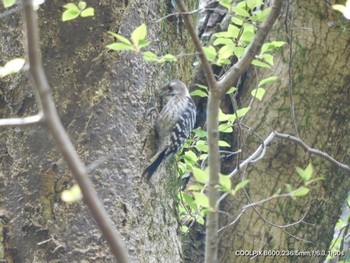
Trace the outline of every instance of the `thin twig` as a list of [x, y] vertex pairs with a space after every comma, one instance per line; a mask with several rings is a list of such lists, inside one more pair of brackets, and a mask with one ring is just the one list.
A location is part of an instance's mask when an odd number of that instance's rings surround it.
[[60, 120], [52, 97], [51, 90], [42, 65], [39, 41], [39, 37], [37, 21], [37, 16], [33, 8], [32, 0], [23, 0], [25, 23], [25, 29], [30, 71], [32, 78], [33, 86], [37, 89], [44, 116], [44, 123], [50, 132], [61, 152], [80, 188], [83, 194], [83, 200], [89, 208], [92, 214], [103, 234], [109, 244], [117, 262], [124, 263], [129, 262], [127, 253], [124, 247], [121, 236], [119, 235], [97, 195], [88, 176], [86, 167], [84, 166], [74, 148]]
[[43, 119], [43, 114], [41, 113], [35, 114], [37, 115], [26, 117], [20, 118], [16, 118], [0, 119], [0, 127], [11, 127], [28, 126], [36, 124], [37, 125], [42, 123]]
[[[280, 229], [283, 232], [297, 240], [307, 243], [312, 243], [311, 241], [298, 237], [285, 230], [284, 228], [271, 222], [267, 220], [258, 212], [254, 206], [253, 207], [254, 212], [262, 219], [262, 220], [270, 225]], [[302, 220], [298, 220], [298, 224], [302, 222], [302, 221], [306, 215], [305, 213], [302, 218]]]
[[303, 141], [301, 139], [291, 135], [287, 134], [280, 133], [275, 131], [274, 133], [276, 137], [289, 140], [290, 141], [292, 141], [301, 146], [307, 153], [316, 155], [326, 160], [335, 165], [339, 168], [345, 171], [350, 173], [350, 167], [346, 164], [344, 164], [338, 161], [332, 157], [327, 153], [310, 147]]
[[310, 147], [303, 141], [301, 139], [294, 136], [273, 131], [267, 137], [260, 146], [256, 149], [254, 153], [252, 154], [235, 168], [228, 176], [231, 177], [238, 173], [239, 170], [251, 163], [255, 162], [263, 157], [266, 151], [266, 149], [275, 137], [291, 141], [302, 147], [307, 153], [311, 154], [316, 155], [328, 161], [332, 164], [345, 171], [350, 173], [350, 166], [347, 165], [338, 161], [325, 152]]

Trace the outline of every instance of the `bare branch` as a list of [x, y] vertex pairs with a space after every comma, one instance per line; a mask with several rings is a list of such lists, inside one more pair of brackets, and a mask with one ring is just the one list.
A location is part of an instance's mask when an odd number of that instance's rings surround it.
[[328, 161], [332, 164], [345, 171], [350, 173], [350, 167], [346, 164], [340, 162], [335, 159], [328, 154], [319, 150], [310, 147], [304, 142], [301, 139], [294, 136], [273, 131], [267, 137], [263, 142], [257, 149], [257, 150], [235, 168], [228, 176], [231, 177], [235, 175], [241, 169], [251, 163], [255, 162], [263, 157], [269, 144], [272, 142], [275, 137], [288, 140], [293, 142], [302, 147], [307, 153], [316, 155]]
[[[210, 207], [215, 208], [219, 193], [217, 187], [216, 187], [219, 181], [220, 161], [218, 140], [219, 136], [218, 127], [218, 118], [220, 103], [220, 98], [217, 84], [211, 66], [205, 56], [203, 50], [202, 46], [196, 32], [192, 25], [189, 15], [183, 15], [183, 17], [185, 24], [194, 44], [196, 50], [200, 59], [209, 88], [209, 95], [207, 109], [207, 120], [208, 142], [209, 179], [208, 186], [208, 198]], [[206, 228], [205, 255], [205, 263], [213, 263], [217, 262], [218, 234], [217, 230], [218, 228], [218, 212], [214, 210], [207, 213]], [[187, 9], [184, 5], [182, 0], [175, 0], [182, 13], [187, 13]]]
[[230, 226], [234, 225], [244, 213], [246, 210], [247, 209], [242, 209], [241, 211], [235, 219], [228, 224], [224, 226], [219, 229], [218, 228], [218, 232], [219, 232], [225, 229]]
[[39, 48], [39, 39], [36, 13], [33, 9], [32, 0], [23, 0], [25, 23], [25, 28], [27, 44], [27, 49], [29, 60], [30, 71], [33, 81], [33, 86], [37, 89], [42, 106], [44, 117], [44, 123], [49, 130], [61, 152], [80, 188], [83, 194], [84, 201], [89, 208], [92, 214], [103, 234], [109, 244], [117, 262], [124, 263], [129, 262], [127, 253], [123, 245], [122, 238], [116, 230], [101, 202], [98, 198], [96, 193], [88, 176], [86, 167], [84, 166], [74, 148], [60, 120], [51, 94], [51, 90], [42, 65], [41, 56]]
[[[292, 237], [297, 240], [307, 243], [312, 243], [311, 241], [298, 237], [285, 230], [286, 226], [281, 226], [273, 223], [269, 221], [265, 218], [258, 212], [254, 206], [253, 207], [254, 211], [262, 220], [270, 225], [280, 229], [282, 231], [288, 235]], [[308, 212], [309, 208], [308, 206], [308, 210], [305, 213], [300, 220], [291, 224], [288, 225], [290, 226], [301, 223], [302, 221], [306, 216]]]
[[324, 159], [335, 165], [339, 168], [347, 172], [350, 172], [350, 168], [349, 166], [338, 161], [332, 157], [328, 154], [319, 150], [309, 147], [308, 145], [299, 138], [296, 137], [288, 134], [285, 134], [279, 133], [275, 131], [274, 133], [276, 137], [289, 140], [294, 142], [302, 147], [307, 153], [312, 154], [319, 156]]
[[249, 66], [251, 62], [259, 52], [264, 42], [274, 23], [279, 16], [283, 1], [281, 0], [275, 0], [272, 6], [271, 11], [266, 19], [259, 27], [255, 36], [253, 40], [250, 44], [247, 50], [244, 54], [238, 61], [235, 65], [232, 66], [218, 82], [218, 86], [221, 95], [224, 95], [231, 86], [236, 83], [241, 75]]
[[41, 124], [43, 120], [43, 114], [41, 113], [35, 114], [37, 115], [26, 117], [20, 118], [16, 118], [0, 119], [0, 127], [12, 127], [25, 126], [29, 126], [35, 124]]

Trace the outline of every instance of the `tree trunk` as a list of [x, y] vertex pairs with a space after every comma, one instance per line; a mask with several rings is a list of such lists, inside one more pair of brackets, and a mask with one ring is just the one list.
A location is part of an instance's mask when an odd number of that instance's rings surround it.
[[[221, 214], [221, 227], [227, 226], [221, 232], [220, 262], [250, 262], [251, 258], [255, 258], [255, 262], [316, 262], [323, 261], [325, 257], [311, 257], [311, 253], [318, 251], [328, 251], [332, 239], [333, 229], [350, 186], [347, 174], [325, 160], [315, 156], [310, 156], [293, 143], [276, 138], [268, 147], [265, 156], [258, 162], [250, 165], [233, 179], [237, 183], [243, 178], [250, 179], [246, 196], [243, 191], [233, 197], [225, 199], [221, 209], [228, 212], [230, 216]], [[298, 1], [291, 3], [289, 17], [294, 16], [294, 22], [289, 20], [288, 35], [285, 30], [284, 23], [285, 15], [281, 17], [278, 25], [270, 36], [271, 40], [285, 40], [292, 31], [291, 45], [286, 45], [276, 58], [272, 70], [259, 70], [257, 76], [254, 70], [250, 71], [244, 88], [240, 95], [240, 105], [246, 107], [252, 98], [250, 91], [262, 79], [272, 75], [280, 77], [279, 81], [266, 87], [266, 93], [262, 102], [255, 100], [243, 123], [251, 127], [260, 138], [265, 139], [272, 130], [296, 135], [293, 122], [297, 124], [299, 134], [301, 139], [310, 146], [326, 152], [341, 162], [349, 163], [348, 147], [350, 140], [348, 133], [350, 125], [349, 82], [348, 74], [350, 49], [348, 43], [348, 33], [345, 29], [347, 21], [332, 9], [327, 1]], [[280, 188], [283, 194], [287, 192], [285, 184], [290, 184], [295, 190], [303, 184], [295, 169], [296, 165], [305, 168], [310, 161], [314, 167], [313, 178], [321, 177], [325, 180], [309, 185], [310, 191], [307, 196], [295, 198], [277, 198], [246, 210], [235, 224], [228, 226], [238, 216], [243, 206], [248, 204], [247, 195], [254, 202], [270, 197]], [[256, 150], [261, 142], [259, 138], [246, 129], [242, 129], [240, 134], [243, 138], [239, 145], [244, 151], [243, 159]], [[281, 254], [293, 252], [300, 253], [293, 256], [257, 257], [236, 255], [240, 252], [253, 251], [273, 251]], [[289, 66], [291, 73], [290, 80], [293, 86], [293, 97], [295, 108], [295, 120], [291, 116], [289, 93]], [[304, 217], [303, 221], [286, 228], [277, 227], [272, 224], [283, 226], [294, 223]], [[301, 256], [300, 252], [310, 252], [309, 256]], [[292, 61], [289, 65], [290, 47], [292, 52]]]
[[[160, 87], [167, 81], [177, 77], [187, 82], [190, 75], [190, 58], [180, 58], [178, 66], [146, 63], [140, 56], [130, 52], [108, 52], [106, 46], [114, 41], [106, 32], [116, 32], [128, 37], [135, 28], [145, 22], [148, 26], [148, 39], [153, 42], [150, 49], [160, 55], [167, 53], [180, 53], [180, 49], [188, 49], [186, 39], [182, 37], [182, 29], [180, 21], [173, 17], [154, 24], [155, 19], [175, 10], [162, 1], [134, 1], [113, 1], [89, 2], [95, 9], [95, 16], [91, 18], [79, 18], [66, 22], [61, 21], [63, 3], [59, 1], [47, 1], [38, 12], [44, 65], [62, 121], [80, 156], [87, 165], [103, 160], [90, 174], [97, 191], [117, 228], [121, 232], [132, 262], [181, 262], [181, 245], [177, 236], [177, 224], [174, 208], [174, 197], [176, 193], [175, 178], [163, 168], [155, 175], [150, 184], [141, 181], [141, 174], [153, 153], [153, 119], [145, 113], [158, 102], [157, 95]], [[61, 201], [60, 196], [63, 190], [69, 188], [74, 183], [59, 152], [43, 127], [34, 126], [27, 128], [2, 129], [0, 135], [1, 162], [0, 177], [1, 200], [0, 227], [1, 232], [0, 259], [9, 262], [81, 262], [110, 262], [114, 260], [105, 241], [83, 202], [68, 204]], [[0, 106], [1, 118], [33, 115], [37, 108], [27, 72], [0, 79], [1, 87]], [[14, 57], [24, 57], [22, 27], [19, 13], [2, 18], [0, 34], [2, 64]]]

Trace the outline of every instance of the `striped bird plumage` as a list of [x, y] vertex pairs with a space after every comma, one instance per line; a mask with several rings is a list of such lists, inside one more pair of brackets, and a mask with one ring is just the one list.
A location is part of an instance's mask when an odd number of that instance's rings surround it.
[[158, 150], [155, 156], [151, 159], [151, 163], [142, 174], [149, 180], [162, 161], [168, 157], [174, 155], [183, 145], [190, 134], [194, 126], [196, 118], [196, 108], [185, 84], [178, 80], [175, 80], [165, 85], [162, 90], [161, 96], [163, 99], [165, 104], [159, 115], [156, 126], [156, 141], [158, 145]]

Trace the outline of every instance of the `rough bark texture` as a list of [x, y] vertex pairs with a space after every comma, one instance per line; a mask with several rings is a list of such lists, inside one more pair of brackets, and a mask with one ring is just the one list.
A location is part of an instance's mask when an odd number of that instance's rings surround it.
[[[42, 53], [46, 71], [61, 118], [81, 158], [88, 164], [105, 157], [110, 157], [91, 173], [91, 177], [102, 200], [116, 226], [122, 235], [133, 262], [181, 262], [181, 246], [177, 236], [177, 223], [174, 210], [175, 180], [163, 167], [149, 184], [141, 182], [140, 177], [142, 170], [153, 153], [152, 118], [146, 115], [147, 110], [158, 103], [156, 98], [160, 87], [167, 81], [176, 77], [188, 81], [191, 58], [180, 58], [177, 67], [147, 63], [139, 56], [128, 52], [108, 52], [104, 46], [114, 41], [106, 32], [111, 31], [127, 36], [142, 23], [148, 23], [149, 38], [153, 43], [150, 50], [160, 53], [178, 53], [189, 50], [182, 34], [183, 29], [176, 17], [157, 23], [151, 23], [162, 15], [174, 11], [168, 3], [155, 1], [107, 1], [89, 2], [95, 9], [95, 16], [91, 18], [81, 18], [65, 23], [61, 21], [62, 1], [47, 1], [39, 11], [40, 33], [42, 41]], [[9, 262], [113, 262], [109, 248], [82, 202], [67, 204], [60, 200], [60, 193], [73, 184], [65, 163], [45, 129], [41, 127], [21, 128], [0, 130], [0, 259]], [[36, 112], [35, 100], [26, 72], [0, 80], [0, 118], [26, 116]], [[23, 57], [22, 27], [19, 13], [2, 18], [0, 27], [1, 65], [14, 57]]]
[[[305, 197], [293, 199], [289, 198], [276, 199], [255, 207], [257, 213], [251, 208], [246, 211], [237, 223], [224, 229], [221, 233], [220, 262], [249, 262], [253, 256], [236, 256], [236, 250], [252, 251], [265, 250], [274, 250], [281, 253], [295, 250], [307, 252], [320, 251], [327, 251], [332, 238], [333, 228], [350, 185], [348, 175], [319, 158], [309, 156], [292, 143], [276, 139], [267, 150], [266, 156], [259, 162], [251, 165], [234, 178], [235, 183], [239, 181], [243, 176], [251, 180], [247, 189], [248, 196], [255, 202], [273, 195], [280, 188], [286, 193], [285, 184], [290, 184], [295, 189], [302, 185], [302, 181], [295, 171], [296, 166], [305, 168], [309, 162], [313, 163], [315, 170], [313, 178], [324, 177], [324, 181], [312, 184], [310, 193]], [[291, 8], [296, 18], [289, 28], [293, 33], [292, 80], [294, 92], [295, 114], [300, 136], [308, 145], [328, 153], [343, 163], [349, 163], [348, 146], [350, 142], [348, 134], [350, 123], [349, 113], [350, 109], [349, 99], [349, 78], [348, 74], [350, 49], [348, 43], [348, 31], [343, 29], [349, 24], [338, 14], [333, 11], [327, 1], [293, 1]], [[263, 139], [273, 130], [294, 134], [290, 110], [288, 79], [288, 67], [289, 47], [285, 46], [282, 52], [277, 56], [272, 70], [258, 70], [258, 81], [268, 76], [274, 75], [280, 78], [278, 82], [266, 87], [266, 94], [262, 102], [257, 101], [253, 103], [252, 109], [244, 119], [244, 123], [248, 125]], [[230, 212], [230, 216], [221, 215], [221, 226], [225, 226], [234, 220], [248, 200], [242, 191], [239, 195], [225, 200], [221, 210]], [[318, 262], [324, 260], [324, 257], [299, 256], [279, 256], [277, 257], [256, 257], [253, 262]], [[244, 128], [242, 134], [244, 143], [240, 145], [246, 154], [243, 158], [254, 151], [261, 141]], [[255, 71], [250, 71], [247, 83], [240, 97], [242, 106], [248, 105], [251, 99], [250, 90], [255, 84]], [[279, 25], [271, 36], [271, 40], [286, 40], [284, 17], [279, 20]], [[306, 213], [304, 222], [284, 229], [288, 234], [261, 219], [257, 212], [266, 220], [278, 225], [285, 225], [297, 221]]]

